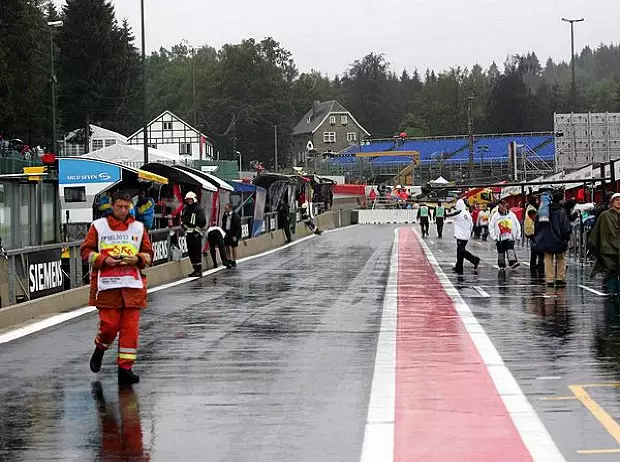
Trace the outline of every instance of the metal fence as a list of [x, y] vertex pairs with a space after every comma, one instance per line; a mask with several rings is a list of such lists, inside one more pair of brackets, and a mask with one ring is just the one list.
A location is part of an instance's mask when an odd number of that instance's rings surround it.
[[[90, 266], [81, 259], [80, 250], [83, 240], [36, 246], [24, 247], [7, 251], [0, 247], [0, 256], [5, 260], [8, 276], [7, 280], [8, 290], [4, 293], [8, 300], [7, 305], [23, 302], [66, 290], [80, 287], [89, 283], [90, 275]], [[153, 265], [160, 265], [187, 256], [187, 246], [180, 226], [149, 231], [154, 253]], [[278, 229], [277, 213], [267, 213], [264, 218], [263, 223], [257, 234], [253, 232], [253, 217], [242, 218], [242, 240], [249, 239]]]

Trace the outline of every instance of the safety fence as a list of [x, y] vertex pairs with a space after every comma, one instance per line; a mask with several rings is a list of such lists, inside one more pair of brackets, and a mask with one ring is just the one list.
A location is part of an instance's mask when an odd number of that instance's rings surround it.
[[[3, 261], [0, 266], [5, 266], [5, 270], [0, 277], [0, 306], [7, 306], [39, 298], [88, 284], [90, 279], [90, 269], [88, 264], [81, 259], [80, 250], [83, 240], [13, 249], [7, 251], [0, 247], [0, 257]], [[148, 231], [153, 247], [153, 266], [181, 259], [188, 255], [187, 241], [180, 226]], [[277, 213], [267, 213], [260, 225], [254, 226], [254, 219], [250, 217], [241, 218], [243, 241], [278, 229]], [[203, 239], [206, 243], [206, 235]]]

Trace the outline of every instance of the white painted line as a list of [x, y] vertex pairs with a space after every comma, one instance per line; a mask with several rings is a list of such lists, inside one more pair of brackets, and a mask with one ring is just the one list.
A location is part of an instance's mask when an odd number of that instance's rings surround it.
[[537, 377], [536, 380], [546, 381], [555, 380], [560, 380], [563, 378], [559, 376], [545, 376], [543, 377]]
[[399, 240], [398, 235], [399, 229], [396, 229], [392, 250], [388, 280], [386, 285], [381, 323], [377, 346], [371, 392], [361, 457], [361, 462], [393, 461], [394, 453], [395, 417], [395, 401], [396, 339], [397, 317], [398, 263]]
[[590, 292], [596, 295], [605, 297], [608, 295], [604, 293], [596, 290], [584, 285], [578, 285], [578, 287]]
[[473, 288], [483, 297], [485, 298], [489, 298], [490, 296], [482, 287], [478, 286], [474, 286]]
[[486, 333], [473, 314], [470, 308], [443, 271], [430, 250], [414, 229], [415, 233], [446, 292], [451, 297], [460, 316], [470, 336], [487, 368], [496, 388], [506, 407], [525, 445], [529, 451], [534, 461], [549, 462], [564, 462], [565, 460], [558, 448], [512, 374], [503, 361], [499, 353]]
[[[92, 313], [96, 311], [96, 307], [92, 306], [87, 306], [70, 311], [70, 312], [58, 314], [37, 322], [0, 334], [0, 344], [7, 343], [43, 330], [63, 323], [84, 315]], [[318, 236], [311, 235], [299, 239], [280, 247], [255, 255], [240, 259], [238, 262], [241, 263], [257, 258], [269, 255], [301, 243]], [[183, 278], [183, 279], [151, 288], [148, 289], [147, 293], [155, 293], [173, 287], [190, 282], [196, 281], [199, 278]], [[225, 270], [225, 267], [220, 267], [203, 272], [203, 276], [207, 276]], [[359, 225], [353, 225], [325, 231], [327, 233], [348, 229]]]

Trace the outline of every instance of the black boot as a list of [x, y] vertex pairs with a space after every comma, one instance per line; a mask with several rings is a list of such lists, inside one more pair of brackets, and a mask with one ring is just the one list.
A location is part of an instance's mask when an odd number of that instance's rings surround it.
[[201, 265], [193, 265], [193, 267], [194, 271], [187, 277], [202, 277], [202, 270]]
[[130, 369], [125, 369], [118, 367], [118, 381], [119, 385], [129, 385], [139, 383], [140, 379], [138, 375], [137, 375]]
[[96, 347], [91, 357], [90, 362], [90, 368], [93, 373], [97, 373], [101, 371], [102, 361], [105, 351], [104, 349], [97, 347]]

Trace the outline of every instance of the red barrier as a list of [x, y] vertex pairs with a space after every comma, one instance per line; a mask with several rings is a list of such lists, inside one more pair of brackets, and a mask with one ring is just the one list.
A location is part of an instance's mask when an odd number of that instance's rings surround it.
[[365, 185], [343, 184], [338, 184], [333, 186], [333, 194], [352, 195], [359, 195], [364, 196], [366, 195], [365, 191], [366, 187]]

